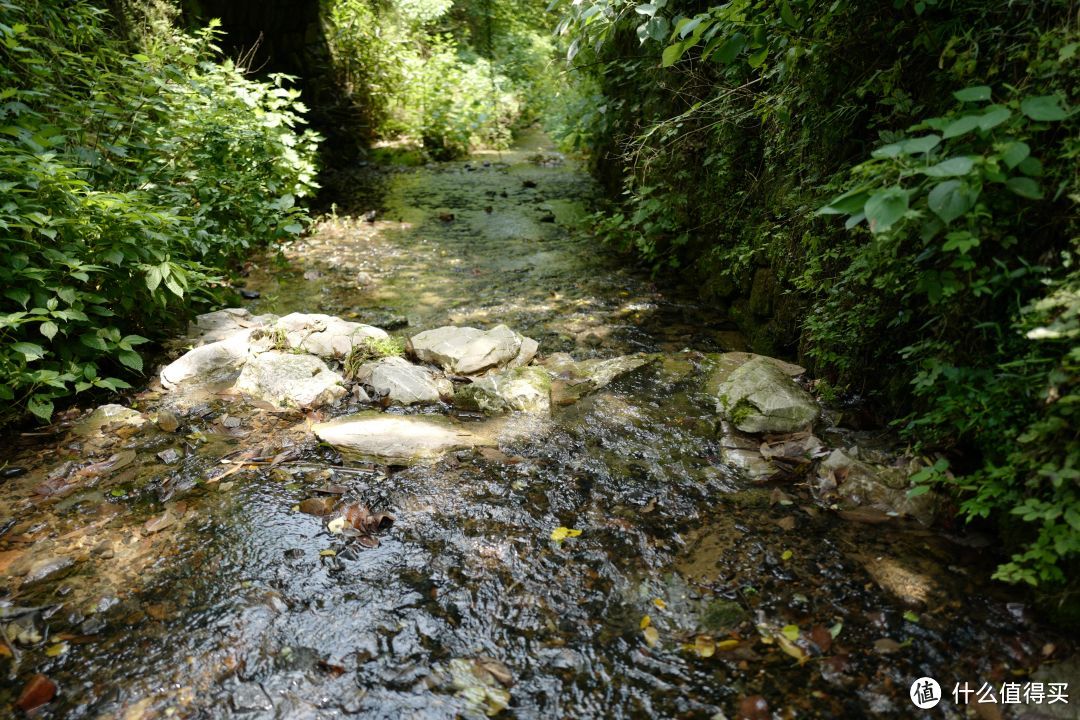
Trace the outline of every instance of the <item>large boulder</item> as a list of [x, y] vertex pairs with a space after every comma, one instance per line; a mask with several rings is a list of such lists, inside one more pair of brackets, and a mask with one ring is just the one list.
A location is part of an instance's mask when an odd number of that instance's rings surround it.
[[258, 354], [245, 364], [233, 387], [234, 391], [266, 401], [280, 407], [313, 408], [332, 403], [347, 394], [342, 377], [329, 369], [324, 361], [314, 356], [289, 353], [273, 350]]
[[444, 378], [439, 377], [426, 368], [417, 366], [400, 357], [386, 357], [360, 366], [356, 372], [356, 379], [379, 396], [386, 397], [393, 403], [405, 405], [436, 402], [443, 398], [448, 398], [454, 395], [452, 384]]
[[248, 360], [253, 351], [251, 345], [253, 329], [237, 330], [224, 339], [208, 343], [194, 348], [164, 368], [160, 374], [161, 383], [167, 389], [175, 389], [182, 385], [204, 385], [230, 382]]
[[768, 358], [756, 356], [734, 369], [718, 389], [718, 410], [740, 431], [751, 433], [789, 433], [804, 429], [814, 423], [820, 415], [820, 409], [813, 397], [796, 383], [792, 377]]
[[927, 526], [932, 523], [936, 512], [937, 498], [932, 492], [911, 497], [907, 494], [911, 490], [910, 475], [919, 468], [918, 462], [892, 466], [868, 463], [853, 456], [855, 452], [836, 449], [818, 465], [818, 493], [828, 499], [837, 499], [842, 506], [849, 508], [868, 507], [912, 517]]
[[268, 326], [278, 320], [278, 315], [268, 314], [254, 316], [245, 308], [226, 308], [224, 309], [199, 315], [189, 324], [188, 333], [188, 339], [199, 345], [206, 344], [223, 340], [242, 330]]
[[409, 339], [407, 347], [410, 353], [419, 360], [437, 365], [448, 371], [462, 375], [476, 375], [493, 368], [524, 365], [531, 361], [539, 347], [536, 341], [517, 334], [504, 325], [499, 325], [486, 332], [472, 327], [446, 326], [422, 332]]
[[265, 330], [276, 345], [284, 345], [280, 349], [289, 349], [306, 352], [320, 357], [341, 359], [347, 356], [355, 345], [361, 344], [367, 339], [385, 340], [390, 337], [384, 330], [368, 325], [343, 320], [334, 316], [319, 314], [293, 313], [281, 318]]
[[658, 358], [654, 355], [644, 354], [621, 356], [609, 359], [596, 359], [576, 361], [566, 353], [557, 353], [552, 355], [545, 361], [544, 366], [555, 375], [550, 387], [551, 404], [557, 406], [570, 405], [586, 395], [608, 385], [614, 380], [653, 362]]
[[470, 384], [459, 388], [454, 399], [456, 405], [465, 409], [479, 411], [491, 415], [514, 411], [539, 412], [547, 412], [550, 407], [549, 395], [551, 383], [551, 377], [545, 369], [535, 366], [524, 366], [488, 374], [475, 380]]
[[489, 439], [476, 435], [445, 417], [400, 416], [374, 412], [369, 412], [340, 418], [313, 426], [312, 430], [319, 439], [332, 445], [347, 458], [396, 465], [408, 465], [418, 461], [434, 459], [448, 452], [482, 446], [490, 446], [495, 443]]

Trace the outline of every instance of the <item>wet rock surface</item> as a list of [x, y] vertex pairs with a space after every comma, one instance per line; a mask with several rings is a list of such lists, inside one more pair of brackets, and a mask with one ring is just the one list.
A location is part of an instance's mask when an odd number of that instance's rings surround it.
[[[213, 383], [190, 393], [192, 375], [169, 373], [124, 400], [130, 422], [109, 422], [77, 434], [75, 411], [42, 435], [13, 437], [2, 460], [22, 470], [0, 484], [0, 567], [3, 571], [0, 714], [14, 714], [21, 695], [41, 718], [262, 717], [314, 718], [593, 717], [908, 717], [911, 680], [929, 674], [943, 685], [1067, 676], [1076, 641], [1040, 626], [1014, 595], [987, 580], [998, 558], [978, 549], [974, 537], [941, 533], [873, 506], [848, 506], [838, 494], [849, 476], [824, 462], [836, 450], [876, 471], [896, 466], [903, 454], [817, 421], [812, 428], [747, 432], [717, 415], [716, 389], [749, 360], [730, 323], [610, 261], [572, 224], [591, 188], [584, 175], [532, 147], [514, 153], [360, 178], [381, 193], [377, 215], [328, 219], [286, 252], [286, 269], [270, 259], [248, 279], [260, 300], [198, 320], [175, 354], [244, 338], [199, 357]], [[440, 399], [402, 406], [343, 372], [350, 355], [391, 318], [402, 341], [448, 325], [494, 334], [481, 351], [434, 360], [407, 362], [478, 400], [469, 408]], [[309, 408], [231, 391], [247, 363], [272, 352], [342, 376], [345, 395]], [[732, 454], [737, 449], [762, 467], [747, 473]], [[1024, 706], [997, 705], [1003, 717], [1018, 717]], [[469, 377], [453, 364], [473, 356]], [[946, 698], [945, 717], [963, 716]], [[773, 360], [786, 378], [800, 374]], [[324, 316], [301, 322], [292, 312]]]

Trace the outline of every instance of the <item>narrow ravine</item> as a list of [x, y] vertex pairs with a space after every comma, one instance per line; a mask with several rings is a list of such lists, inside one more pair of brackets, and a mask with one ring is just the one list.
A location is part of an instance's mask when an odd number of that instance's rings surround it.
[[[769, 481], [751, 481], [725, 457], [710, 381], [718, 353], [746, 350], [736, 329], [683, 297], [616, 263], [582, 227], [594, 194], [589, 178], [536, 135], [509, 151], [421, 167], [365, 168], [343, 178], [337, 191], [348, 198], [279, 260], [253, 260], [246, 289], [259, 292], [250, 313], [323, 313], [378, 326], [403, 339], [440, 326], [508, 327], [539, 342], [540, 359], [567, 352], [578, 361], [656, 352], [650, 363], [546, 414], [514, 413], [502, 419], [495, 446], [452, 452], [433, 462], [400, 467], [346, 459], [312, 434], [313, 423], [373, 407], [349, 395], [332, 408], [305, 413], [211, 393], [172, 414], [169, 394], [155, 381], [131, 400], [137, 415], [103, 430], [79, 426], [19, 438], [12, 462], [29, 470], [0, 484], [0, 565], [11, 583], [3, 604], [6, 650], [20, 655], [0, 701], [7, 707], [35, 672], [55, 681], [61, 693], [38, 717], [448, 718], [493, 716], [529, 718], [910, 717], [910, 683], [930, 675], [945, 689], [1024, 678], [1067, 642], [1032, 623], [1025, 607], [987, 580], [996, 559], [980, 550], [983, 539], [871, 510], [839, 512], [815, 495], [807, 468]], [[337, 498], [395, 516], [372, 548], [328, 532], [324, 518], [300, 510], [306, 500]], [[838, 414], [827, 412], [818, 434], [829, 447], [864, 446], [868, 456], [889, 451], [888, 439], [833, 426]], [[482, 416], [437, 403], [384, 413], [452, 417], [464, 427], [483, 427]]]

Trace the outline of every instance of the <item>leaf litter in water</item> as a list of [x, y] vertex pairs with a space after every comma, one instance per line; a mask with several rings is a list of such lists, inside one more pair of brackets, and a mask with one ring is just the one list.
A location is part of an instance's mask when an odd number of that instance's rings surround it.
[[[370, 548], [378, 547], [379, 541], [374, 534], [389, 529], [396, 520], [395, 515], [385, 512], [373, 512], [364, 505], [354, 504], [345, 509], [345, 513], [326, 524], [330, 532], [348, 537], [355, 538], [360, 545]], [[336, 503], [336, 498], [326, 498], [332, 500]]]
[[550, 536], [551, 540], [559, 543], [568, 538], [574, 538], [579, 536], [582, 534], [582, 530], [569, 528], [561, 526], [556, 528], [552, 531]]

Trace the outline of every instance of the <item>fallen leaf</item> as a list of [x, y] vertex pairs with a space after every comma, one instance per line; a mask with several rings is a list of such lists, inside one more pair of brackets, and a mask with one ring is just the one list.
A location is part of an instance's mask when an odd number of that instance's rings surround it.
[[822, 653], [828, 652], [831, 647], [833, 636], [830, 631], [823, 626], [819, 625], [815, 625], [810, 631], [809, 636], [812, 642], [819, 648]]
[[646, 643], [651, 647], [655, 647], [659, 641], [659, 633], [655, 627], [650, 625], [643, 630], [643, 635]]
[[57, 685], [43, 674], [36, 674], [27, 682], [15, 703], [20, 709], [27, 713], [50, 702], [55, 697], [57, 690]]
[[776, 636], [777, 642], [783, 651], [797, 661], [799, 665], [805, 664], [809, 658], [803, 649], [790, 640], [782, 634]]
[[876, 651], [882, 654], [888, 654], [893, 653], [901, 649], [902, 645], [898, 642], [890, 638], [882, 638], [874, 642], [874, 646]]
[[167, 510], [160, 516], [149, 520], [143, 525], [144, 531], [148, 534], [156, 533], [176, 523], [176, 518], [171, 512]]
[[780, 633], [789, 640], [793, 642], [799, 638], [800, 634], [799, 626], [790, 624], [783, 627]]
[[494, 678], [498, 682], [504, 686], [509, 687], [513, 685], [513, 676], [509, 668], [501, 662], [492, 658], [486, 657], [476, 659], [477, 664]]
[[569, 528], [561, 526], [554, 529], [551, 533], [550, 538], [556, 542], [561, 542], [566, 539], [580, 536], [582, 534], [582, 530]]
[[46, 648], [45, 653], [46, 657], [57, 657], [67, 652], [69, 648], [68, 644], [65, 642], [58, 642]]
[[333, 557], [337, 555], [336, 551], [329, 549], [324, 550], [320, 551], [319, 555], [325, 557]]
[[740, 720], [770, 720], [771, 716], [767, 702], [760, 694], [743, 698], [739, 703], [736, 717]]
[[643, 630], [651, 625], [651, 617], [647, 614], [642, 617], [640, 622], [639, 627]]
[[843, 622], [836, 622], [831, 628], [830, 626], [829, 632], [832, 638], [834, 639], [839, 635], [842, 630], [843, 626]]
[[716, 650], [721, 651], [729, 651], [737, 648], [740, 644], [740, 640], [731, 639], [727, 639], [716, 643]]
[[338, 502], [337, 497], [309, 498], [304, 500], [299, 503], [299, 510], [303, 513], [316, 516], [323, 516], [332, 513]]
[[707, 635], [698, 635], [695, 641], [694, 650], [699, 657], [706, 658], [712, 657], [715, 653], [716, 649], [716, 644], [713, 638]]
[[794, 516], [788, 516], [776, 521], [777, 525], [784, 530], [789, 531], [793, 531], [796, 526], [796, 521]]
[[781, 558], [782, 560], [786, 561], [790, 560], [793, 556], [793, 552], [790, 550], [786, 550], [782, 553]]
[[652, 601], [654, 605], [661, 610], [666, 608], [666, 602], [660, 598], [656, 598]]
[[903, 613], [903, 617], [906, 621], [914, 623], [919, 623], [921, 617], [916, 613], [910, 610], [908, 610]]

